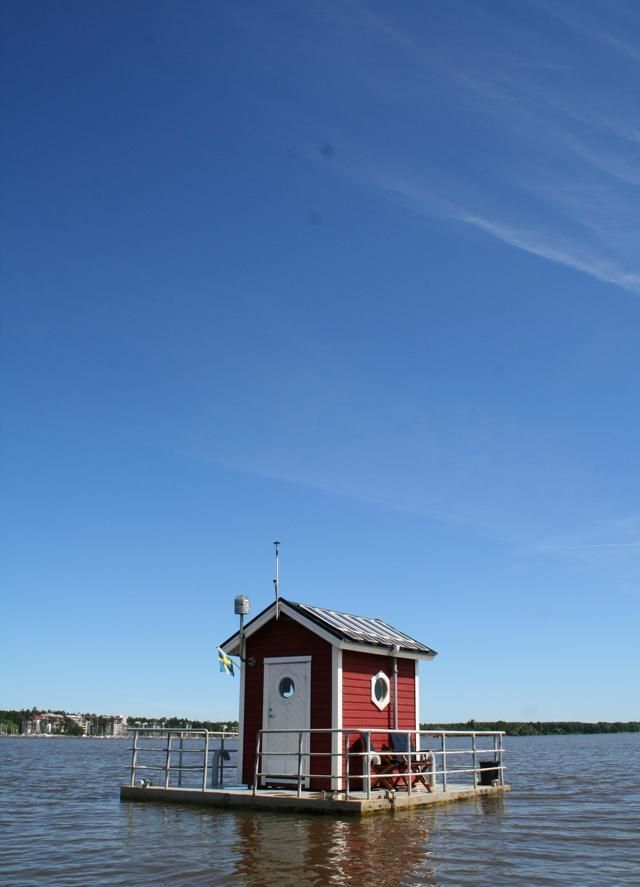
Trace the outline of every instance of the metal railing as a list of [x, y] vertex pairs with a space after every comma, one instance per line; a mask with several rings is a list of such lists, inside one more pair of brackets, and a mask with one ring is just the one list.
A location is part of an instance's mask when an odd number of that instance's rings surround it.
[[[274, 786], [292, 790], [300, 797], [305, 789], [325, 786], [333, 794], [371, 798], [374, 792], [393, 793], [401, 783], [411, 795], [419, 782], [433, 790], [445, 792], [458, 788], [505, 784], [503, 731], [417, 731], [345, 728], [341, 729], [267, 729], [258, 731], [253, 766], [253, 795], [262, 787]], [[130, 785], [206, 790], [220, 788], [229, 783], [232, 772], [237, 783], [237, 733], [187, 729], [136, 728], [133, 733], [130, 770]], [[393, 735], [403, 737], [403, 750], [393, 744]]]
[[154, 728], [139, 728], [134, 731], [131, 750], [130, 785], [154, 786], [165, 788], [197, 788], [202, 789], [222, 787], [225, 783], [225, 771], [236, 771], [236, 763], [232, 762], [232, 755], [237, 755], [237, 746], [229, 740], [237, 739], [238, 733], [215, 732], [206, 730]]
[[[332, 793], [345, 795], [347, 799], [355, 792], [371, 797], [377, 786], [383, 786], [378, 790], [388, 792], [385, 783], [403, 781], [409, 795], [415, 790], [414, 781], [427, 782], [432, 790], [438, 788], [443, 792], [469, 786], [470, 779], [475, 790], [481, 785], [504, 785], [504, 731], [441, 731], [358, 729], [267, 729], [258, 731], [253, 772], [253, 795], [261, 787], [272, 785], [295, 789], [299, 798], [312, 781], [330, 784]], [[331, 736], [330, 749], [313, 749], [314, 737]], [[275, 751], [271, 739], [281, 737], [284, 744], [295, 745], [295, 750]], [[395, 733], [407, 741], [403, 751], [389, 746]], [[402, 761], [403, 767], [396, 772], [384, 771], [384, 763], [390, 764], [394, 761]], [[317, 759], [329, 760], [329, 772], [321, 769], [322, 762]], [[339, 751], [335, 751], [335, 736], [339, 737]], [[332, 766], [338, 758], [338, 767]], [[320, 767], [312, 766], [314, 760]], [[274, 769], [273, 760], [279, 765]]]

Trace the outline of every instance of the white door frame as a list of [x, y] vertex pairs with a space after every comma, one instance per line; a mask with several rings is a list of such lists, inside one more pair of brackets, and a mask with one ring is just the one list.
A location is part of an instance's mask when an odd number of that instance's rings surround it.
[[[307, 672], [308, 678], [306, 691], [305, 724], [301, 729], [310, 729], [311, 701], [311, 669], [312, 657], [308, 655], [298, 656], [265, 657], [263, 661], [263, 708], [262, 729], [269, 729], [269, 689], [268, 670], [271, 665], [297, 664], [302, 663], [308, 665]], [[310, 749], [310, 733], [303, 741], [303, 750], [308, 753]], [[297, 783], [297, 776], [291, 776], [277, 781]], [[302, 781], [303, 787], [308, 787], [310, 779], [306, 778]], [[263, 741], [263, 755], [265, 754]], [[265, 782], [262, 777], [261, 783]]]

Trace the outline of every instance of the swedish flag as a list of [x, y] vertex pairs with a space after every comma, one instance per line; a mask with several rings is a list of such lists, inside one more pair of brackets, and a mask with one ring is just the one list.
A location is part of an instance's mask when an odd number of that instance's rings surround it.
[[231, 659], [220, 649], [218, 649], [218, 657], [220, 670], [222, 673], [229, 674], [234, 677], [234, 665]]

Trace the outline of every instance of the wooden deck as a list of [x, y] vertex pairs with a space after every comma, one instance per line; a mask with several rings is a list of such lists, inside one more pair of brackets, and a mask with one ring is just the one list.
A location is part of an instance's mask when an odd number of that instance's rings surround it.
[[415, 789], [410, 796], [406, 791], [401, 792], [373, 791], [369, 800], [364, 793], [352, 792], [348, 800], [343, 795], [324, 792], [303, 792], [300, 798], [294, 790], [258, 790], [254, 796], [251, 789], [244, 788], [202, 789], [148, 787], [120, 785], [120, 801], [132, 801], [187, 804], [233, 809], [271, 810], [326, 814], [366, 815], [448, 803], [489, 795], [496, 795], [510, 791], [510, 786], [450, 786], [445, 793], [439, 785], [430, 793], [422, 789]]

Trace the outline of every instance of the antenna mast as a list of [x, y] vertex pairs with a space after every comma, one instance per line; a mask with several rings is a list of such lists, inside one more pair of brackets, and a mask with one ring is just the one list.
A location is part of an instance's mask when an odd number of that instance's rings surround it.
[[274, 542], [275, 550], [275, 577], [273, 581], [274, 582], [275, 598], [276, 606], [275, 611], [276, 619], [279, 619], [279, 548], [280, 544], [279, 540]]

